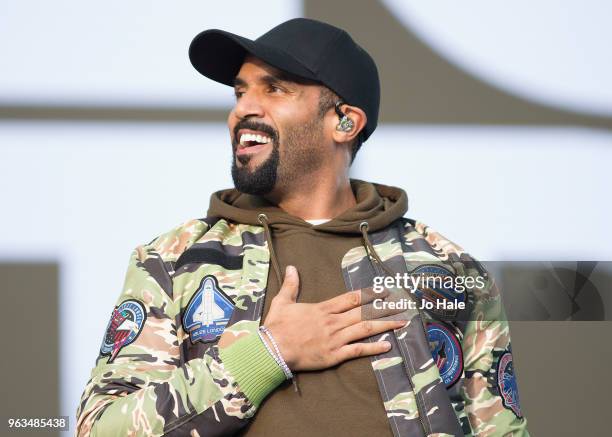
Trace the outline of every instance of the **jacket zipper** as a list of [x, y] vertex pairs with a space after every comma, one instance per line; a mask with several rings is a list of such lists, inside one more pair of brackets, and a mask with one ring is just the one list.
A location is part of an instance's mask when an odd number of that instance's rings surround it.
[[[402, 359], [404, 363], [404, 367], [408, 376], [408, 382], [411, 388], [416, 401], [418, 414], [418, 419], [424, 434], [423, 433], [424, 437], [427, 437], [431, 432], [430, 428], [423, 419], [425, 416], [425, 407], [421, 398], [415, 391], [415, 388], [412, 381], [412, 372], [403, 356], [402, 355]], [[386, 272], [383, 270], [382, 266], [378, 266], [378, 262], [369, 255], [367, 256], [370, 258], [372, 266], [375, 266], [375, 270], [379, 270], [376, 267], [380, 269], [377, 273], [380, 275], [384, 276]], [[419, 312], [419, 316], [421, 328], [424, 329], [423, 320], [420, 316], [420, 310]], [[399, 345], [400, 340], [398, 340], [394, 332], [394, 335]], [[400, 355], [401, 353], [401, 346], [400, 348]]]

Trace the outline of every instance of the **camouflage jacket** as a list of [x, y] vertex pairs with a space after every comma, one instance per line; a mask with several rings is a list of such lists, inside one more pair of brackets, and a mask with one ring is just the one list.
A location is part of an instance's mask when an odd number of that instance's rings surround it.
[[[100, 353], [77, 410], [77, 435], [217, 436], [235, 434], [254, 416], [263, 398], [284, 380], [284, 375], [262, 345], [256, 333], [260, 322], [271, 260], [264, 227], [233, 223], [223, 219], [206, 218], [187, 222], [139, 247], [132, 253], [123, 291], [118, 299], [103, 340]], [[521, 413], [512, 364], [509, 330], [498, 291], [492, 279], [488, 278], [485, 286], [470, 293], [471, 316], [463, 322], [447, 322], [434, 319], [430, 313], [415, 312], [408, 314], [409, 322], [404, 328], [373, 337], [369, 341], [388, 340], [394, 345], [389, 352], [371, 359], [392, 432], [397, 436], [467, 436], [527, 435], [526, 422]], [[422, 265], [442, 266], [456, 274], [483, 274], [482, 267], [460, 248], [424, 224], [403, 218], [382, 230], [369, 234], [370, 244], [383, 266], [371, 258], [366, 245], [353, 248], [344, 256], [341, 266], [347, 290], [371, 287], [375, 276], [384, 275], [386, 271], [409, 272]], [[217, 290], [233, 307], [224, 329], [230, 340], [219, 346], [214, 332], [202, 330], [191, 309], [197, 296], [204, 303], [206, 290]]]

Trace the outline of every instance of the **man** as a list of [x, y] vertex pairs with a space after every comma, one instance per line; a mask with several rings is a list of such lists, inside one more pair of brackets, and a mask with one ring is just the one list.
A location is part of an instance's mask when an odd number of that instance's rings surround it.
[[[376, 129], [379, 103], [379, 80], [374, 61], [346, 32], [317, 20], [297, 19], [285, 22], [253, 41], [216, 29], [198, 34], [189, 50], [194, 68], [209, 78], [234, 87], [236, 102], [227, 119], [233, 151], [232, 174], [236, 189], [215, 192], [205, 219], [191, 220], [133, 251], [123, 291], [111, 316], [96, 364], [77, 411], [78, 435], [354, 435], [526, 435], [525, 424], [518, 402], [508, 328], [499, 305], [499, 293], [489, 278], [481, 288], [452, 297], [453, 301], [469, 302], [469, 318], [448, 318], [446, 312], [414, 310], [396, 311], [370, 312], [378, 291], [373, 287], [378, 280], [410, 272], [426, 277], [454, 277], [462, 272], [486, 274], [463, 250], [423, 224], [403, 218], [408, 206], [405, 192], [397, 188], [349, 179], [349, 168], [359, 148]], [[421, 287], [415, 294], [417, 303], [446, 292], [439, 287]], [[379, 295], [381, 303], [401, 295], [403, 290], [390, 286]]]

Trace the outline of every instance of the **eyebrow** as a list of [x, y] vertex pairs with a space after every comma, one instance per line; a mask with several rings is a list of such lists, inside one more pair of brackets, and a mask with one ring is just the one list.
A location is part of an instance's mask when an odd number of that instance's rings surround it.
[[[277, 84], [281, 82], [291, 82], [287, 80], [280, 75], [275, 75], [267, 74], [258, 78], [257, 81], [268, 85], [273, 84]], [[234, 78], [234, 87], [244, 87], [248, 86], [246, 81], [238, 77]]]
[[[274, 74], [267, 74], [262, 76], [258, 78], [258, 82], [259, 81], [266, 84], [277, 84], [281, 82], [288, 83], [292, 83], [296, 84], [305, 85], [316, 84], [316, 82], [293, 75], [279, 70], [279, 71]], [[243, 86], [247, 86], [247, 82], [237, 76], [234, 80], [234, 87]]]
[[246, 82], [238, 77], [237, 76], [234, 80], [234, 87], [242, 86], [246, 86]]
[[277, 84], [281, 82], [292, 82], [282, 77], [282, 75], [272, 75], [268, 74], [263, 76], [259, 79], [259, 80], [264, 83], [269, 85], [272, 84]]

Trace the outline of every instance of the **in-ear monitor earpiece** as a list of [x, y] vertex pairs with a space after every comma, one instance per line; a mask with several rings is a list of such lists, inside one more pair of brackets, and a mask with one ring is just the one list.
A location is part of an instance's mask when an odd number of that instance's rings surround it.
[[340, 120], [336, 128], [337, 131], [345, 132], [349, 132], [353, 129], [354, 123], [352, 119], [351, 119], [345, 114], [341, 111], [340, 107], [343, 103], [342, 101], [338, 101], [335, 105], [335, 110]]

